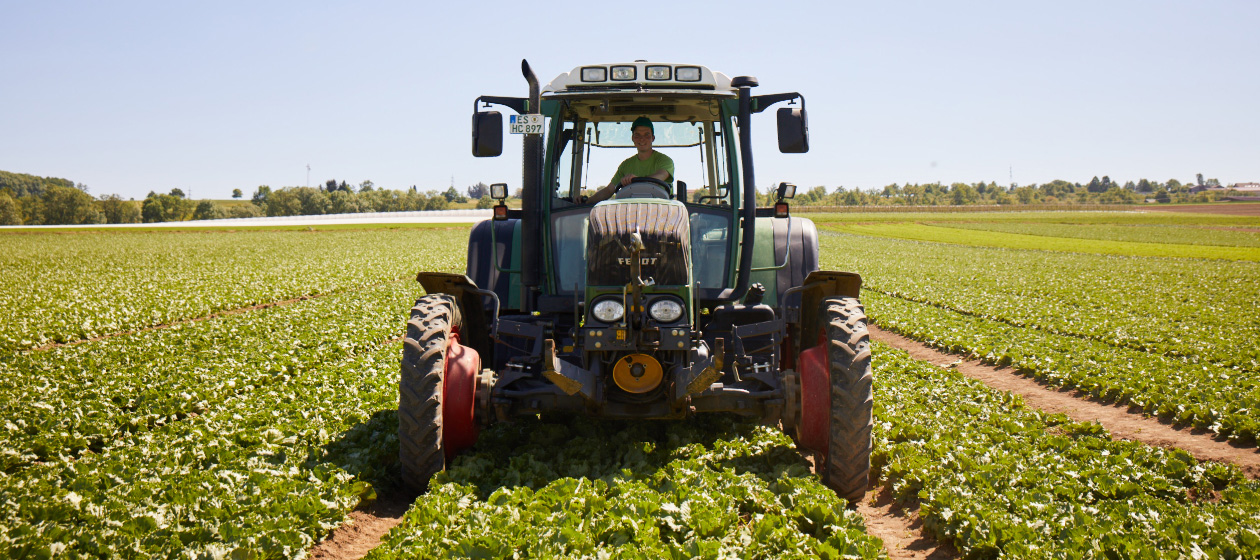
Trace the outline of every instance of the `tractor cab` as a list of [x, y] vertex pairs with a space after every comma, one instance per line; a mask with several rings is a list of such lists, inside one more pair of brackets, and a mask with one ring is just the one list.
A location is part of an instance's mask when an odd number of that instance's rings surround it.
[[[524, 61], [521, 68], [530, 88], [528, 97], [481, 96], [474, 102], [472, 152], [479, 158], [502, 153], [504, 118], [498, 107], [511, 111], [506, 128], [524, 143], [520, 209], [506, 207], [507, 184], [493, 184], [494, 216], [471, 229], [466, 275], [421, 272], [417, 277], [427, 293], [413, 309], [404, 346], [399, 412], [404, 478], [419, 489], [459, 451], [474, 444], [478, 427], [524, 415], [561, 412], [610, 418], [680, 420], [697, 413], [726, 412], [759, 417], [788, 431], [804, 449], [823, 454], [829, 483], [851, 499], [863, 493], [869, 464], [871, 412], [869, 353], [856, 273], [819, 271], [817, 233], [811, 220], [790, 215], [788, 203], [796, 187], [783, 182], [772, 205], [757, 207], [751, 137], [755, 115], [776, 104], [779, 149], [787, 154], [809, 151], [804, 97], [797, 93], [754, 95], [755, 77], [730, 77], [699, 65], [640, 62], [579, 66], [542, 86]], [[639, 153], [632, 127], [636, 121], [652, 128], [651, 149], [673, 160], [672, 171], [666, 178], [638, 177], [621, 186], [614, 174], [621, 162]]]

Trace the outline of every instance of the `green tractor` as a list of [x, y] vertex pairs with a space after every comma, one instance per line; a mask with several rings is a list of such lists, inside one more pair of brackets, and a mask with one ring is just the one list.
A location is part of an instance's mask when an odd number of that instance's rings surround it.
[[[777, 110], [779, 149], [790, 154], [809, 150], [804, 98], [798, 93], [754, 95], [755, 77], [729, 77], [702, 66], [643, 62], [581, 66], [542, 87], [527, 62], [522, 61], [529, 97], [480, 97], [474, 102], [472, 152], [477, 158], [501, 155], [504, 123], [494, 104], [511, 110], [510, 132], [523, 135], [523, 172], [520, 210], [506, 207], [507, 184], [492, 184], [493, 219], [478, 223], [470, 233], [466, 275], [422, 272], [417, 277], [426, 292], [411, 311], [403, 351], [398, 418], [403, 481], [420, 492], [458, 453], [476, 444], [479, 428], [525, 415], [562, 414], [632, 420], [683, 419], [696, 414], [722, 412], [754, 417], [786, 431], [801, 448], [813, 452], [823, 481], [853, 505], [866, 493], [870, 464], [873, 396], [869, 338], [857, 274], [818, 270], [818, 236], [813, 221], [789, 215], [794, 186], [783, 182], [768, 206], [757, 207], [751, 140], [752, 116], [780, 102], [789, 102]], [[653, 124], [653, 148], [677, 161], [671, 172], [608, 183], [602, 182], [636, 146], [631, 124], [644, 117]], [[604, 200], [586, 194], [607, 185], [616, 193]]]

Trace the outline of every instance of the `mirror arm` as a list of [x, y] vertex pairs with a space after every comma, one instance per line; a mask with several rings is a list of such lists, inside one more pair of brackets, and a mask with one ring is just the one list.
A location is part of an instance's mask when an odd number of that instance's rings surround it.
[[790, 93], [760, 95], [752, 97], [753, 105], [752, 113], [758, 113], [762, 112], [778, 102], [796, 99], [800, 99], [802, 109], [805, 109], [805, 100], [803, 96], [795, 91]]
[[528, 99], [515, 97], [481, 96], [474, 101], [474, 112], [478, 112], [481, 108], [482, 103], [488, 104], [498, 104], [513, 109], [518, 114], [526, 114], [528, 111]]

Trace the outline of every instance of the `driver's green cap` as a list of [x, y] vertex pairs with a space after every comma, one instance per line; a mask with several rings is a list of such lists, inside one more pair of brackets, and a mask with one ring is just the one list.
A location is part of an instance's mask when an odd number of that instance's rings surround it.
[[652, 121], [647, 117], [643, 116], [636, 119], [633, 123], [631, 128], [632, 132], [636, 127], [645, 126], [654, 132]]

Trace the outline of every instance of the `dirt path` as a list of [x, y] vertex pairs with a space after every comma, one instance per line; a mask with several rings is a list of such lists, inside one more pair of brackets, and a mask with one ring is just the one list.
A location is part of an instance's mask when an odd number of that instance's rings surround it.
[[940, 560], [957, 558], [958, 554], [951, 545], [939, 543], [922, 532], [922, 523], [917, 514], [918, 506], [899, 504], [893, 499], [889, 490], [880, 487], [871, 490], [857, 508], [857, 512], [863, 517], [868, 533], [883, 540], [885, 549], [891, 560]]
[[372, 505], [351, 512], [348, 520], [335, 530], [324, 540], [309, 551], [310, 558], [317, 560], [358, 560], [380, 544], [381, 538], [391, 529], [400, 523], [404, 515], [413, 502], [409, 499], [398, 495], [377, 499]]
[[1155, 418], [1144, 416], [1139, 408], [1104, 403], [1081, 392], [1041, 384], [1035, 380], [1018, 374], [1008, 367], [994, 367], [939, 351], [912, 339], [872, 326], [870, 330], [872, 339], [908, 352], [912, 357], [939, 365], [953, 364], [964, 375], [981, 381], [993, 388], [1022, 395], [1025, 403], [1040, 410], [1063, 413], [1077, 421], [1096, 421], [1108, 430], [1116, 438], [1138, 441], [1153, 446], [1184, 449], [1198, 459], [1231, 463], [1240, 467], [1249, 478], [1260, 479], [1260, 449], [1252, 446], [1238, 446], [1216, 438], [1204, 430], [1177, 429]]

